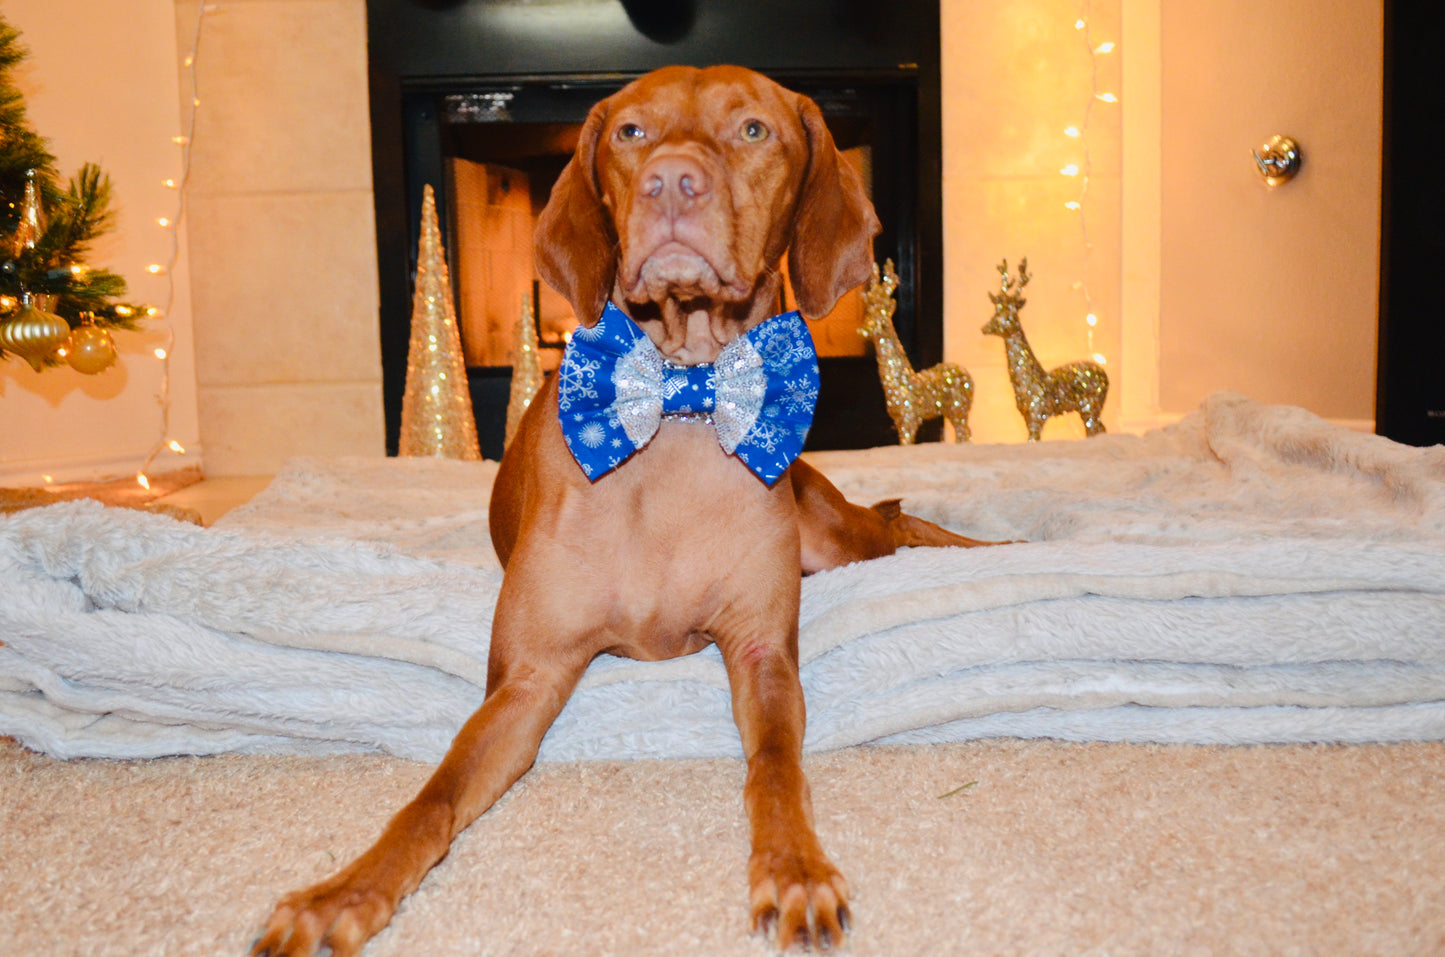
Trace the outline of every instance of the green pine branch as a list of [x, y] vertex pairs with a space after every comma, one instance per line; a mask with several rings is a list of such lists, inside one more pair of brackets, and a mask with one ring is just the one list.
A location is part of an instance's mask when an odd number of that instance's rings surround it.
[[33, 249], [16, 257], [18, 280], [32, 291], [65, 294], [70, 289], [69, 274], [63, 266], [82, 262], [93, 240], [113, 228], [115, 216], [111, 207], [113, 188], [109, 177], [93, 164], [87, 163], [69, 182], [66, 189], [46, 210], [45, 225]]
[[59, 193], [49, 172], [55, 168], [56, 158], [45, 149], [45, 141], [29, 127], [23, 96], [10, 80], [11, 71], [28, 56], [28, 50], [21, 44], [19, 33], [0, 17], [0, 236], [7, 238], [13, 233], [19, 216], [26, 175], [29, 170], [36, 170], [43, 202], [56, 199]]

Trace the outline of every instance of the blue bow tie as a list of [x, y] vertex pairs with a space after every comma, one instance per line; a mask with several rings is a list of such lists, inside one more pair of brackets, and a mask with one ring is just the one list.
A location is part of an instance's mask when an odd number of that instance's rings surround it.
[[734, 455], [771, 487], [800, 452], [811, 423], [820, 381], [816, 352], [803, 319], [796, 311], [772, 317], [726, 345], [713, 364], [682, 366], [669, 362], [631, 319], [609, 301], [595, 326], [578, 326], [568, 343], [559, 372], [559, 416], [567, 446], [586, 475], [595, 482], [652, 440], [663, 416], [712, 422], [723, 450]]

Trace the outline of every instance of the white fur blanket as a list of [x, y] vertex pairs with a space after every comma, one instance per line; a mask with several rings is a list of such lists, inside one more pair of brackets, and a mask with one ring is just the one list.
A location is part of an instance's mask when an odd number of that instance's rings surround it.
[[[907, 509], [974, 537], [1028, 541], [992, 549], [916, 549], [805, 579], [800, 635], [810, 748], [1012, 735], [1086, 739], [1211, 742], [1368, 741], [1445, 738], [1445, 446], [1418, 450], [1341, 429], [1303, 412], [1220, 393], [1180, 424], [1147, 434], [1022, 446], [925, 446], [810, 455], [855, 502], [902, 495]], [[501, 576], [485, 533], [492, 463], [376, 459], [293, 462], [266, 492], [209, 531], [149, 514], [75, 501], [0, 518], [0, 732], [53, 755], [127, 757], [188, 753], [370, 749], [435, 760], [482, 697], [490, 619]], [[721, 658], [713, 650], [656, 664], [599, 658], [543, 744], [543, 759], [738, 755]]]

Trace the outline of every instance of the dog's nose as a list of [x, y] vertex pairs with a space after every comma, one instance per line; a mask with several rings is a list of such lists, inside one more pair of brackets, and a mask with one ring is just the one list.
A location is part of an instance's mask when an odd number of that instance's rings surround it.
[[667, 212], [674, 216], [707, 199], [711, 193], [712, 185], [711, 180], [703, 166], [695, 160], [684, 155], [665, 154], [651, 159], [643, 171], [641, 179], [643, 195], [647, 198], [661, 203]]

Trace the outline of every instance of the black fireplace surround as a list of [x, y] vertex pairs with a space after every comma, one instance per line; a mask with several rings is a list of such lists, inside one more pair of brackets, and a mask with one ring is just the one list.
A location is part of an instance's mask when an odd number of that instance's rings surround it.
[[[383, 375], [388, 451], [395, 455], [404, 387], [422, 191], [428, 182], [436, 188], [439, 219], [449, 254], [455, 231], [455, 197], [448, 193], [448, 164], [478, 139], [467, 130], [478, 123], [580, 124], [590, 105], [642, 73], [664, 65], [733, 63], [754, 68], [818, 100], [841, 148], [865, 144], [870, 151], [872, 195], [884, 227], [874, 246], [876, 260], [893, 259], [900, 277], [895, 326], [916, 367], [932, 365], [942, 359], [941, 139], [938, 1], [825, 0], [368, 0], [370, 87]], [[896, 442], [871, 354], [823, 358], [819, 405], [807, 448], [857, 448]], [[483, 455], [500, 458], [511, 369], [482, 365], [467, 368]], [[559, 157], [531, 157], [533, 169], [562, 164]], [[919, 439], [937, 439], [938, 422]]]

